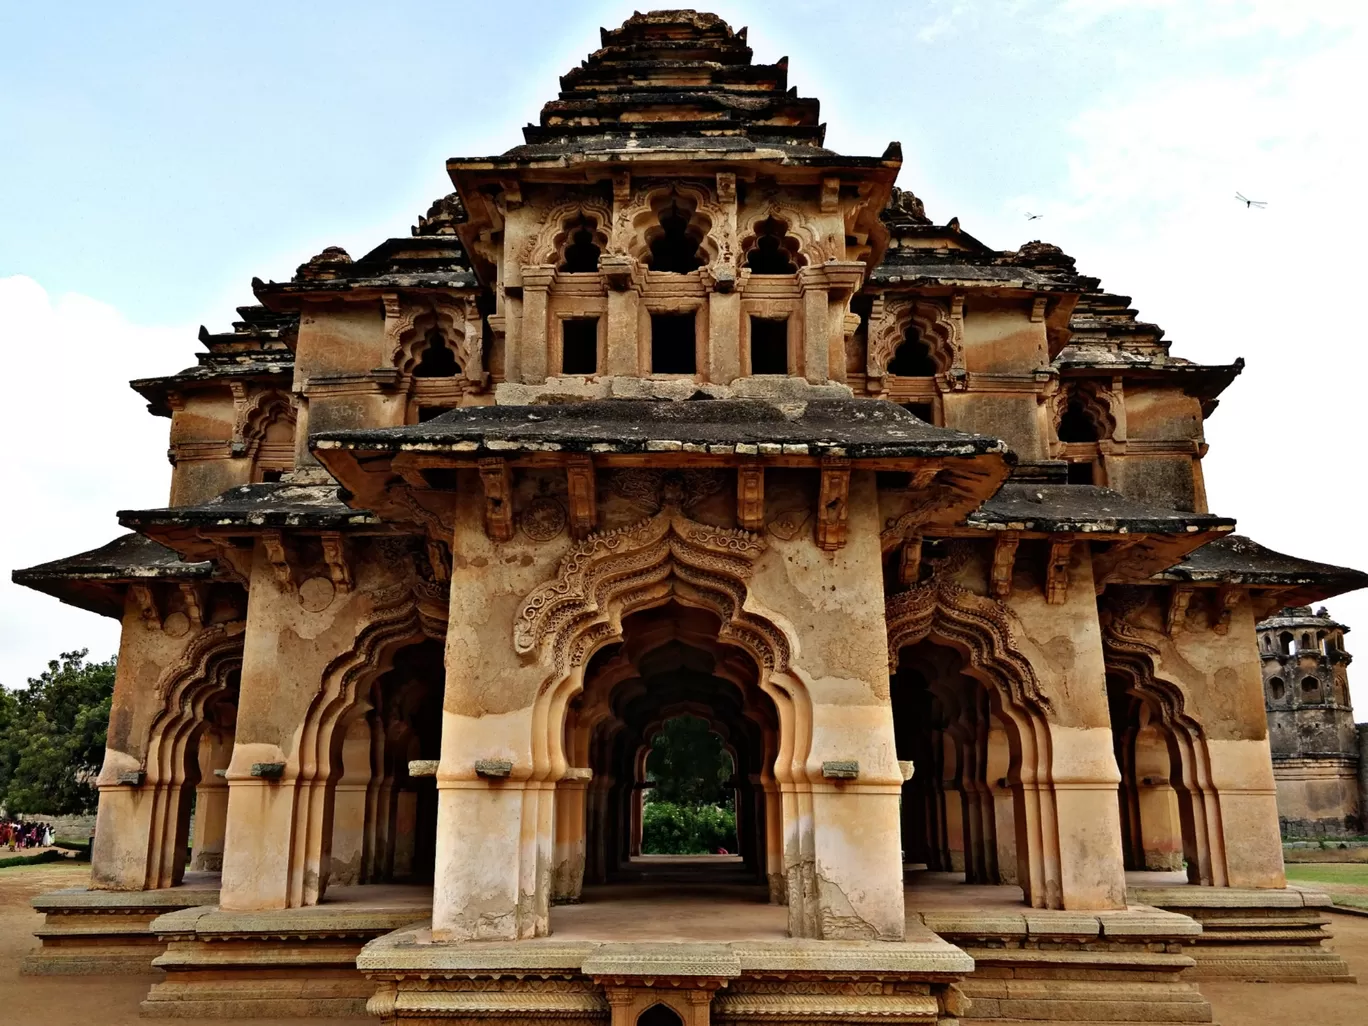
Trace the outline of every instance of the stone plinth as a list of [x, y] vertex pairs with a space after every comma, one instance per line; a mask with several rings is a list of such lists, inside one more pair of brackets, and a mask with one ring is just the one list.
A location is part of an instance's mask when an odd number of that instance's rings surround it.
[[1332, 937], [1326, 927], [1330, 920], [1323, 910], [1333, 904], [1326, 894], [1294, 887], [1269, 890], [1188, 886], [1157, 887], [1131, 886], [1130, 899], [1191, 917], [1202, 924], [1202, 933], [1191, 950], [1196, 965], [1183, 975], [1194, 980], [1213, 979], [1264, 982], [1356, 982], [1342, 956], [1326, 946]]
[[218, 888], [185, 886], [147, 891], [114, 891], [71, 888], [40, 894], [32, 899], [32, 906], [45, 916], [43, 925], [35, 932], [42, 946], [24, 959], [20, 972], [33, 975], [154, 974], [153, 962], [165, 949], [165, 943], [149, 927], [160, 916], [177, 910], [218, 903]]
[[707, 1026], [712, 1021], [741, 1024], [770, 1022], [935, 1024], [956, 1018], [963, 1002], [954, 984], [974, 967], [967, 954], [914, 923], [904, 942], [821, 941], [792, 939], [648, 940], [541, 939], [518, 942], [434, 943], [429, 927], [410, 927], [370, 942], [356, 962], [377, 987], [367, 1009], [389, 1026], [492, 1016], [504, 1023], [534, 1022], [549, 1018], [598, 1026], [628, 1026], [652, 1004], [666, 1004], [688, 1026]]
[[1183, 975], [1195, 965], [1189, 953], [1202, 928], [1191, 918], [1141, 906], [1116, 911], [1077, 912], [964, 906], [915, 912], [928, 928], [973, 956], [976, 969], [960, 986], [969, 1004], [961, 1019], [968, 1023], [1038, 1022], [1121, 1023], [1188, 1023], [1212, 1021], [1211, 1005]]
[[215, 907], [188, 909], [164, 915], [151, 926], [167, 947], [154, 964], [166, 974], [153, 986], [142, 1004], [143, 1015], [158, 1017], [335, 1017], [364, 1015], [366, 1002], [375, 989], [356, 968], [357, 956], [365, 942], [430, 915], [430, 905], [419, 901], [367, 907], [358, 903], [327, 904], [301, 909], [251, 913], [225, 912]]

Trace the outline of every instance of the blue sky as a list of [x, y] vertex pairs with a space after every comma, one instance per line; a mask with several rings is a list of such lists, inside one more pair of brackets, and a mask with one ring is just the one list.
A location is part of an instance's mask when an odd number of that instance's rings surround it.
[[[634, 8], [627, 3], [331, 3], [4, 5], [0, 36], [10, 42], [0, 77], [0, 345], [21, 395], [0, 414], [6, 432], [48, 439], [15, 457], [24, 503], [4, 503], [0, 564], [0, 683], [16, 685], [64, 646], [113, 650], [114, 626], [8, 584], [9, 569], [99, 544], [118, 533], [112, 510], [165, 501], [165, 422], [147, 417], [125, 380], [191, 364], [197, 324], [226, 328], [254, 276], [282, 278], [324, 245], [341, 244], [357, 255], [390, 235], [403, 235], [432, 199], [448, 191], [443, 159], [504, 151], [557, 88], [557, 77], [598, 45], [598, 26], [619, 24]], [[708, 4], [749, 34], [758, 61], [789, 55], [791, 84], [820, 99], [832, 149], [874, 155], [895, 138], [906, 156], [902, 178], [939, 221], [957, 214], [967, 231], [1002, 249], [1040, 236], [1058, 244], [1169, 330], [1176, 353], [1204, 362], [1251, 361], [1208, 427], [1210, 504], [1266, 544], [1322, 559], [1368, 567], [1352, 504], [1363, 488], [1364, 321], [1345, 304], [1362, 290], [1359, 251], [1368, 223], [1361, 198], [1368, 5], [1250, 0], [1197, 4], [1172, 0], [997, 0], [902, 3], [816, 2]], [[1368, 601], [1359, 596], [1330, 604], [1368, 637]], [[1248, 212], [1233, 202], [1235, 189], [1270, 201], [1266, 211]], [[1368, 670], [1357, 690], [1368, 713]]]

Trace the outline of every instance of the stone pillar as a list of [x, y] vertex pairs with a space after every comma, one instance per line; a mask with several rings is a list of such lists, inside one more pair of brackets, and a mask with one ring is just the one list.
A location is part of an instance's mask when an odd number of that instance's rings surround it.
[[807, 267], [800, 269], [799, 277], [803, 306], [803, 331], [802, 346], [804, 374], [807, 380], [814, 384], [826, 384], [828, 379], [830, 332], [830, 323], [825, 275], [820, 268]]
[[611, 289], [607, 292], [606, 361], [605, 373], [611, 376], [626, 376], [633, 377], [648, 372], [649, 368], [640, 368], [638, 338], [640, 297], [636, 289], [629, 286], [621, 289]]
[[365, 716], [358, 716], [349, 725], [342, 746], [342, 772], [334, 788], [333, 835], [329, 882], [336, 885], [354, 885], [363, 882], [367, 819], [367, 799], [371, 777], [371, 727]]
[[533, 384], [543, 382], [548, 375], [549, 347], [548, 339], [549, 321], [549, 290], [556, 273], [555, 265], [530, 265], [522, 269], [523, 292], [521, 338], [521, 374], [523, 382]]
[[1007, 781], [1010, 765], [1010, 748], [1005, 726], [994, 716], [989, 732], [986, 777], [993, 804], [995, 832], [997, 883], [1007, 885], [1018, 884], [1015, 818], [1015, 797]]
[[552, 902], [578, 900], [582, 892], [586, 866], [586, 804], [591, 775], [588, 769], [571, 770], [575, 776], [561, 780], [556, 789], [555, 836], [554, 860], [552, 878]]
[[714, 290], [708, 294], [708, 307], [709, 363], [707, 369], [707, 380], [714, 384], [728, 385], [741, 376], [740, 344], [740, 329], [741, 315], [740, 296], [734, 292], [721, 292]]
[[1135, 790], [1139, 816], [1141, 864], [1145, 870], [1174, 871], [1182, 868], [1183, 856], [1182, 829], [1176, 792], [1170, 784], [1170, 760], [1166, 742], [1157, 728], [1151, 725], [1141, 729], [1135, 734], [1134, 749]]
[[201, 736], [198, 753], [200, 777], [196, 792], [191, 862], [190, 868], [195, 871], [219, 872], [222, 867], [227, 812], [228, 788], [224, 777], [231, 758], [233, 742], [232, 736], [214, 728], [208, 728]]
[[1368, 829], [1368, 723], [1356, 725], [1356, 732], [1357, 750], [1359, 759], [1358, 770], [1359, 808], [1361, 821], [1360, 830]]

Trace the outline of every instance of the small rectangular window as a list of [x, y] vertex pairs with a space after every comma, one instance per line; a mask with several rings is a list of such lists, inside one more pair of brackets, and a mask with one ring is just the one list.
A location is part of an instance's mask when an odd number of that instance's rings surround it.
[[785, 375], [789, 373], [788, 358], [788, 324], [786, 319], [769, 318], [752, 316], [750, 320], [750, 339], [751, 373]]
[[1092, 461], [1076, 461], [1068, 463], [1067, 472], [1067, 483], [1072, 484], [1081, 484], [1092, 485], [1094, 481], [1094, 468]]
[[449, 407], [439, 406], [420, 406], [418, 410], [418, 422], [423, 423], [427, 422], [449, 411]]
[[562, 321], [562, 350], [561, 373], [565, 375], [594, 375], [598, 373], [598, 318], [571, 318]]
[[695, 315], [691, 313], [681, 314], [651, 314], [651, 372], [657, 374], [696, 374], [696, 362]]
[[929, 424], [934, 424], [934, 408], [931, 403], [913, 402], [905, 402], [900, 404], [909, 412], [921, 420]]

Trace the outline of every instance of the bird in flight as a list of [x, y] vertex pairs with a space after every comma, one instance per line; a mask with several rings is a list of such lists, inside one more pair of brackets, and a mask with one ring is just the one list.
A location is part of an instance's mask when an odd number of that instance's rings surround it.
[[1032, 212], [1025, 212], [1025, 216], [1027, 220], [1035, 220], [1041, 218], [1043, 215], [1031, 213]]
[[1256, 208], [1263, 208], [1267, 206], [1266, 201], [1250, 200], [1238, 191], [1234, 194], [1238, 201], [1243, 203], [1247, 209]]

